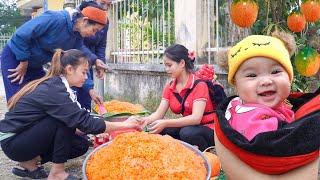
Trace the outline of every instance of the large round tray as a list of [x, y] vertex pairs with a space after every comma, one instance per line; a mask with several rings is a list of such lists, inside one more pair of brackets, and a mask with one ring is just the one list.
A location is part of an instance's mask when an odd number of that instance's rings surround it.
[[[211, 167], [209, 163], [207, 158], [205, 157], [201, 151], [189, 144], [182, 141], [178, 140], [179, 142], [191, 150], [204, 159], [205, 163], [205, 166], [207, 170], [207, 173], [206, 180], [210, 180], [211, 172]], [[86, 166], [87, 162], [92, 155], [101, 148], [103, 148], [113, 142], [111, 141], [108, 142], [103, 144], [98, 147], [88, 154], [84, 161], [83, 165], [82, 166], [83, 179], [86, 180], [88, 180], [86, 174]]]

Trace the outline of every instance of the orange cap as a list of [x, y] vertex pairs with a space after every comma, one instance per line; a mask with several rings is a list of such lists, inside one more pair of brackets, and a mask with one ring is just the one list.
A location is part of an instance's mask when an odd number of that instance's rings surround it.
[[106, 25], [108, 21], [107, 16], [107, 12], [98, 8], [89, 6], [85, 8], [81, 11], [81, 12], [84, 16], [89, 18], [91, 20], [101, 24]]

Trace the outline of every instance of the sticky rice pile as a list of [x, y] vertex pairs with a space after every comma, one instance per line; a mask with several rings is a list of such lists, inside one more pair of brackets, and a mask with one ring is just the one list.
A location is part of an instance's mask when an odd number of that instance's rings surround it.
[[86, 166], [86, 175], [89, 180], [110, 179], [171, 179], [196, 179], [198, 180], [205, 179], [207, 171], [205, 167], [203, 158], [193, 152], [178, 141], [168, 136], [155, 135], [141, 132], [137, 132], [133, 133], [128, 133], [122, 134], [116, 137], [111, 144], [100, 149], [93, 154], [89, 159]]
[[[110, 101], [104, 102], [104, 106], [107, 112], [115, 114], [122, 113], [138, 114], [144, 110], [144, 108], [142, 105], [138, 104], [133, 104], [129, 102], [125, 102], [116, 100], [112, 100]], [[98, 105], [95, 105], [94, 110], [97, 112], [99, 112], [99, 108]]]

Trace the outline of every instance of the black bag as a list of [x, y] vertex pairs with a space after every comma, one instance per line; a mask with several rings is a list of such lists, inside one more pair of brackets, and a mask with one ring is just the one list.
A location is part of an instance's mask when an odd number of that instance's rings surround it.
[[[224, 88], [219, 83], [211, 81], [212, 80], [196, 79], [193, 86], [191, 89], [188, 89], [184, 97], [181, 97], [178, 92], [174, 92], [174, 95], [180, 103], [181, 105], [180, 113], [183, 114], [185, 110], [184, 105], [185, 102], [187, 98], [192, 91], [197, 85], [200, 82], [204, 82], [207, 84], [211, 101], [213, 103], [213, 107], [217, 107], [221, 102], [227, 98], [226, 93], [225, 95]], [[214, 111], [210, 112], [204, 112], [204, 115], [207, 115], [215, 112], [215, 108]], [[170, 85], [172, 83], [171, 81]]]

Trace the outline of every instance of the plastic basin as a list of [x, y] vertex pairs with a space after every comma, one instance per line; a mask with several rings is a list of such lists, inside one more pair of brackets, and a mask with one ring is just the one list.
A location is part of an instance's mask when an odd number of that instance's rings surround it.
[[[193, 151], [194, 152], [202, 158], [204, 159], [205, 165], [207, 172], [206, 180], [210, 180], [211, 170], [210, 164], [209, 164], [207, 159], [203, 154], [201, 151], [189, 144], [178, 140], [178, 141], [186, 147]], [[86, 166], [88, 161], [93, 154], [97, 151], [99, 151], [99, 149], [109, 145], [109, 144], [113, 142], [111, 141], [108, 142], [101, 145], [95, 149], [90, 153], [89, 153], [85, 159], [83, 164], [82, 167], [83, 178], [84, 180], [88, 180], [87, 176], [86, 175]]]

